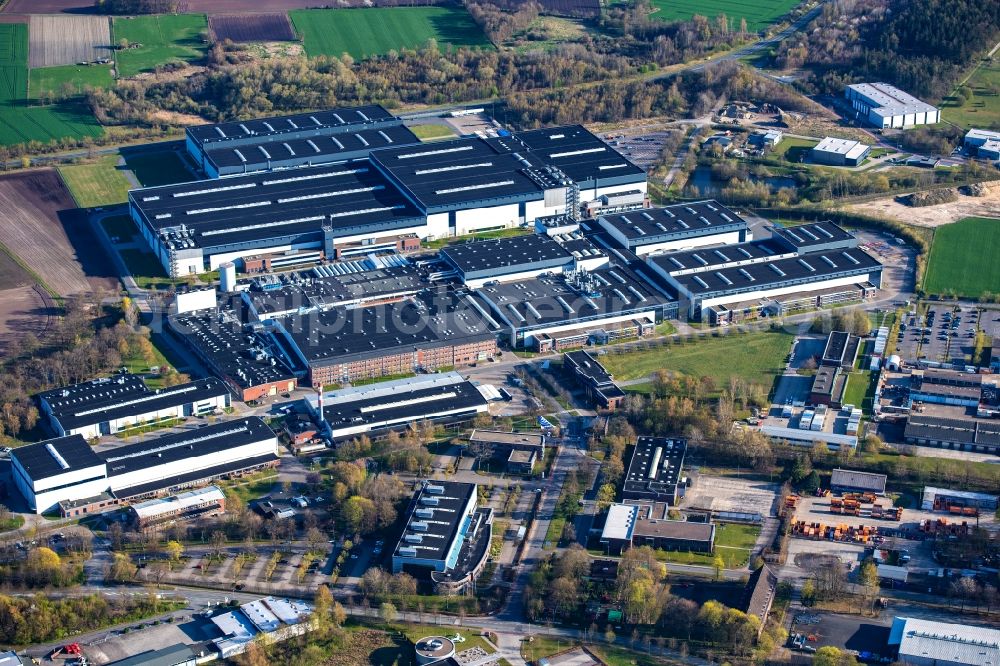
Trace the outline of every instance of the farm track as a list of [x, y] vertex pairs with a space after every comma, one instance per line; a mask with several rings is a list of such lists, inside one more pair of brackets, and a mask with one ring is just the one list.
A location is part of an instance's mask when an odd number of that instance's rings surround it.
[[82, 62], [92, 62], [99, 59], [112, 57], [110, 19], [103, 16], [35, 15], [30, 17], [29, 28], [29, 68], [76, 64]]

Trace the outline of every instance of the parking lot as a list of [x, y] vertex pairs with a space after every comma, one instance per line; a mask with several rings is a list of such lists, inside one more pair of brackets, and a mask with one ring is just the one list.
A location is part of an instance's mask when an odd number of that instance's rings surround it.
[[641, 134], [618, 134], [611, 138], [607, 136], [603, 137], [613, 148], [641, 168], [648, 171], [662, 161], [662, 153], [664, 145], [672, 133], [683, 130], [665, 130], [647, 131]]
[[913, 362], [925, 362], [964, 365], [972, 363], [977, 331], [981, 330], [990, 335], [1000, 335], [1000, 317], [995, 310], [981, 310], [978, 306], [966, 305], [937, 304], [928, 307], [925, 317], [918, 314], [907, 315], [902, 323], [897, 341], [897, 353], [905, 360]]

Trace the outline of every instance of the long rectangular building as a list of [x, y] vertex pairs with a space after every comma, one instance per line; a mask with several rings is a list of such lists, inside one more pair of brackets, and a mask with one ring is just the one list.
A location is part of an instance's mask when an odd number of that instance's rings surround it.
[[687, 443], [685, 439], [642, 436], [638, 438], [628, 467], [622, 490], [622, 497], [626, 500], [634, 500], [654, 502], [664, 502], [670, 505], [676, 505], [679, 501], [679, 484]]
[[619, 246], [641, 255], [684, 249], [708, 245], [740, 243], [750, 240], [752, 236], [748, 223], [733, 211], [713, 200], [708, 200], [632, 211], [599, 217], [597, 223]]
[[460, 244], [443, 249], [439, 255], [457, 274], [462, 283], [471, 288], [478, 288], [489, 282], [500, 281], [513, 281], [534, 277], [543, 272], [561, 273], [574, 267], [574, 255], [561, 244], [548, 235], [529, 234], [520, 236]]
[[215, 378], [207, 378], [180, 385], [155, 390], [148, 388], [140, 377], [125, 373], [106, 378], [101, 378], [41, 393], [37, 396], [42, 413], [46, 415], [52, 429], [60, 436], [79, 434], [88, 439], [125, 431], [137, 426], [188, 417], [220, 412], [230, 406], [230, 393], [224, 384]]
[[335, 441], [366, 434], [380, 434], [390, 430], [402, 430], [422, 420], [434, 422], [454, 422], [471, 420], [477, 414], [489, 411], [487, 401], [477, 386], [466, 380], [457, 372], [438, 373], [325, 392], [321, 398], [310, 398], [305, 401], [306, 408], [325, 431], [328, 436]]
[[350, 163], [241, 175], [223, 179], [154, 187], [129, 192], [130, 215], [169, 275], [175, 277], [218, 269], [221, 264], [265, 252], [273, 253], [322, 247], [326, 256], [336, 256], [336, 246], [408, 234], [427, 235], [424, 215], [384, 176], [364, 160]]
[[420, 142], [401, 121], [377, 104], [364, 106], [337, 108], [314, 112], [193, 126], [186, 129], [186, 146], [191, 157], [210, 178], [249, 172], [350, 160], [365, 157], [374, 149], [388, 146]]
[[34, 512], [41, 514], [55, 509], [66, 503], [73, 503], [74, 515], [86, 514], [88, 506], [113, 505], [119, 502], [152, 497], [277, 464], [277, 438], [265, 422], [257, 416], [233, 421], [220, 422], [157, 437], [133, 444], [95, 450], [78, 434], [20, 447], [11, 453], [15, 484]]
[[861, 83], [848, 85], [845, 90], [845, 97], [862, 118], [870, 124], [880, 128], [902, 128], [925, 124], [934, 124], [941, 121], [940, 110], [891, 85], [884, 83]]

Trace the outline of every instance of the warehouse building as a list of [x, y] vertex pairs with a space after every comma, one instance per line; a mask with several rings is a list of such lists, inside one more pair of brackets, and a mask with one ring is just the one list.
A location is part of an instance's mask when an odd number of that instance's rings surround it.
[[529, 234], [520, 236], [460, 244], [443, 249], [439, 255], [446, 265], [456, 272], [462, 283], [471, 288], [479, 288], [488, 283], [498, 281], [508, 282], [535, 277], [543, 273], [561, 273], [574, 267], [574, 256], [560, 243], [548, 235]]
[[709, 553], [714, 552], [715, 527], [714, 523], [694, 522], [668, 519], [663, 511], [664, 507], [655, 505], [619, 504], [610, 505], [600, 540], [609, 554], [618, 554], [631, 547], [649, 546], [655, 549], [674, 551]]
[[597, 219], [598, 225], [617, 245], [641, 256], [649, 254], [710, 245], [740, 243], [752, 240], [752, 235], [748, 223], [736, 213], [715, 201], [709, 200], [633, 211], [621, 214], [603, 215]]
[[678, 255], [672, 253], [647, 258], [647, 264], [672, 286], [687, 305], [689, 319], [709, 322], [714, 325], [734, 323], [764, 315], [778, 315], [792, 310], [811, 309], [845, 302], [862, 301], [873, 297], [881, 284], [882, 264], [859, 248], [844, 249], [839, 241], [832, 241], [828, 250], [820, 243], [808, 245], [805, 251], [786, 250], [779, 254], [768, 254], [774, 243], [750, 244], [712, 249]]
[[1000, 421], [981, 419], [971, 417], [953, 418], [911, 413], [907, 418], [903, 436], [906, 443], [918, 445], [986, 453], [995, 453], [1000, 451]]
[[475, 484], [435, 480], [423, 482], [415, 493], [407, 510], [406, 524], [393, 553], [392, 566], [394, 574], [405, 571], [421, 579], [431, 578], [438, 590], [454, 593], [463, 591], [472, 584], [486, 563], [492, 531], [492, 510], [488, 508], [477, 510], [478, 488]]
[[685, 439], [642, 436], [638, 438], [631, 457], [622, 489], [623, 500], [632, 500], [665, 503], [671, 506], [677, 505], [682, 497], [681, 484], [681, 474], [687, 443]]
[[948, 511], [953, 507], [971, 507], [991, 512], [996, 510], [1000, 499], [995, 495], [959, 490], [937, 488], [928, 486], [923, 489], [921, 508], [926, 511]]
[[997, 380], [988, 375], [975, 374], [943, 369], [912, 369], [910, 377], [910, 402], [921, 402], [977, 408], [982, 400], [984, 390], [997, 389]]
[[886, 83], [861, 83], [849, 85], [845, 88], [845, 96], [857, 113], [858, 117], [869, 124], [879, 128], [903, 128], [926, 124], [934, 124], [941, 121], [940, 110]]
[[1000, 630], [970, 625], [945, 623], [922, 619], [896, 617], [891, 627], [887, 646], [895, 651], [896, 662], [906, 666], [986, 666], [1000, 663]]
[[99, 495], [108, 489], [105, 460], [97, 455], [83, 437], [77, 434], [16, 448], [11, 452], [12, 474], [15, 485], [31, 510], [38, 514], [46, 513], [58, 508], [59, 502], [66, 500], [80, 500]]
[[379, 105], [337, 108], [315, 112], [193, 126], [186, 129], [186, 147], [190, 156], [210, 178], [251, 172], [353, 160], [365, 157], [374, 149], [395, 145], [419, 143], [419, 139], [395, 117]]
[[541, 433], [511, 432], [476, 429], [470, 434], [469, 443], [472, 454], [483, 459], [491, 459], [506, 463], [508, 473], [526, 474], [531, 472], [535, 463], [545, 457], [545, 435]]
[[819, 365], [849, 369], [854, 367], [861, 342], [859, 337], [843, 331], [830, 331]]
[[211, 424], [196, 429], [165, 435], [137, 443], [96, 451], [78, 434], [17, 448], [12, 455], [15, 484], [33, 510], [42, 513], [60, 508], [64, 515], [76, 516], [95, 512], [123, 501], [152, 497], [277, 464], [277, 440], [270, 428], [258, 417]]
[[856, 435], [841, 434], [822, 431], [807, 430], [778, 426], [765, 425], [759, 427], [759, 431], [773, 441], [781, 444], [802, 447], [811, 449], [818, 444], [822, 444], [832, 451], [846, 450], [853, 451], [857, 449], [858, 439]]
[[652, 333], [659, 322], [676, 317], [677, 303], [666, 290], [656, 286], [656, 278], [650, 274], [646, 277], [647, 268], [641, 264], [632, 267], [614, 266], [591, 271], [576, 271], [512, 282], [487, 285], [475, 292], [475, 302], [482, 303], [482, 313], [496, 323], [502, 334], [507, 335], [511, 346], [535, 349], [541, 352], [563, 350], [583, 346], [591, 342], [607, 343], [622, 338], [643, 337]]
[[810, 154], [812, 161], [818, 164], [853, 167], [862, 164], [870, 152], [871, 147], [854, 140], [826, 137], [810, 150]]
[[130, 520], [135, 527], [140, 530], [180, 521], [184, 521], [206, 516], [216, 516], [225, 513], [225, 495], [217, 486], [210, 486], [163, 498], [153, 499], [130, 505], [129, 510]]
[[964, 137], [964, 146], [967, 152], [972, 155], [981, 158], [995, 161], [1000, 159], [1000, 132], [980, 129], [970, 129]]
[[887, 479], [887, 475], [854, 470], [838, 469], [832, 470], [830, 485], [832, 490], [836, 492], [868, 492], [884, 496]]
[[388, 304], [383, 308], [366, 308], [318, 310], [287, 316], [274, 322], [269, 334], [277, 346], [293, 360], [292, 365], [308, 367], [308, 383], [315, 387], [393, 375], [434, 371], [440, 368], [467, 365], [493, 358], [497, 355], [497, 339], [475, 306], [469, 304], [469, 296], [441, 289], [421, 293], [418, 297]]
[[587, 350], [575, 350], [563, 354], [563, 368], [566, 374], [578, 385], [582, 387], [589, 400], [598, 408], [613, 411], [620, 407], [625, 398], [625, 392], [614, 382], [613, 377]]
[[387, 244], [394, 249], [400, 236], [427, 236], [425, 216], [388, 180], [367, 162], [295, 169], [282, 172], [263, 172], [226, 178], [134, 190], [129, 193], [130, 213], [141, 234], [171, 278], [218, 269], [221, 264], [265, 253], [321, 249], [325, 257], [334, 257], [347, 246]]
[[233, 309], [224, 308], [197, 311], [167, 318], [169, 329], [177, 337], [202, 361], [207, 369], [224, 382], [237, 397], [244, 402], [260, 400], [294, 390], [297, 382], [294, 372], [283, 359], [271, 353], [267, 347], [267, 340], [259, 336], [252, 326], [242, 324]]
[[125, 431], [140, 425], [147, 425], [194, 416], [219, 413], [230, 406], [230, 393], [218, 379], [209, 378], [162, 389], [149, 389], [140, 376], [125, 373], [110, 377], [97, 379], [37, 394], [41, 410], [55, 433], [61, 436], [77, 434], [90, 439]]
[[762, 633], [766, 625], [767, 619], [775, 598], [778, 585], [778, 578], [767, 565], [763, 565], [751, 574], [746, 585], [738, 608], [750, 616], [756, 617], [759, 621], [758, 636]]
[[322, 403], [319, 397], [306, 399], [305, 403], [307, 410], [331, 439], [340, 440], [365, 434], [375, 436], [390, 430], [402, 430], [419, 421], [444, 422], [470, 421], [476, 414], [488, 411], [487, 400], [480, 388], [467, 381], [457, 372], [431, 374], [331, 391], [322, 393]]

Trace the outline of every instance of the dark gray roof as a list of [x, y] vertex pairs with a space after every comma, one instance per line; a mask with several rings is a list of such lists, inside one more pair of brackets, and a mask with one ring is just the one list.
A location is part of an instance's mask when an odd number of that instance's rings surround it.
[[547, 236], [536, 234], [458, 244], [444, 249], [439, 254], [460, 272], [467, 280], [497, 274], [558, 267], [573, 262], [573, 255], [559, 243]]
[[762, 240], [736, 244], [705, 247], [669, 252], [650, 256], [646, 259], [671, 274], [683, 271], [698, 271], [715, 266], [760, 261], [776, 255], [791, 254], [789, 250], [778, 243], [768, 240]]
[[318, 131], [299, 137], [283, 136], [263, 137], [253, 144], [220, 142], [207, 144], [205, 148], [207, 160], [220, 170], [235, 169], [251, 171], [270, 168], [295, 161], [316, 164], [365, 158], [372, 150], [393, 146], [408, 145], [419, 143], [419, 139], [406, 127], [401, 124], [375, 128], [359, 128], [334, 134], [324, 134]]
[[307, 362], [314, 366], [328, 366], [409, 351], [488, 340], [494, 337], [489, 327], [475, 308], [466, 300], [468, 296], [446, 289], [435, 289], [423, 292], [415, 297], [376, 308], [341, 308], [290, 315], [281, 319], [279, 324], [290, 337]]
[[717, 270], [708, 270], [674, 277], [679, 284], [697, 297], [705, 297], [715, 294], [736, 294], [787, 285], [812, 283], [818, 280], [853, 276], [881, 270], [882, 266], [878, 260], [860, 249], [850, 249], [818, 252], [737, 267], [730, 267]]
[[[476, 491], [476, 486], [468, 483], [434, 480], [425, 482], [415, 494], [407, 510], [406, 525], [394, 552], [394, 556], [401, 557], [400, 548], [407, 546], [416, 546], [418, 551], [416, 558], [431, 560], [443, 560], [449, 551], [466, 516], [463, 511], [470, 498]], [[419, 535], [422, 540], [418, 543], [412, 543], [406, 540], [408, 535]], [[423, 517], [417, 513], [422, 510], [433, 513], [432, 517]], [[418, 530], [413, 528], [414, 523], [427, 528]]]
[[856, 470], [840, 469], [834, 469], [831, 474], [831, 487], [846, 488], [884, 493], [888, 476], [884, 474], [873, 473]]
[[630, 460], [623, 488], [623, 496], [627, 499], [649, 499], [660, 501], [661, 496], [673, 496], [680, 478], [687, 442], [681, 438], [648, 437], [644, 436], [638, 438], [633, 454]]
[[955, 418], [936, 417], [922, 414], [910, 414], [903, 434], [906, 439], [920, 439], [971, 444], [994, 448], [1000, 447], [1000, 423], [994, 421], [974, 418], [959, 419]]
[[174, 492], [243, 471], [259, 469], [276, 464], [280, 459], [276, 453], [242, 459], [219, 465], [198, 469], [182, 474], [162, 478], [138, 485], [115, 489], [114, 494], [117, 499], [128, 501], [137, 498], [144, 498], [154, 494], [160, 494], [166, 492]]
[[631, 245], [645, 245], [677, 239], [710, 235], [749, 228], [747, 222], [733, 211], [713, 200], [671, 205], [663, 207], [637, 210], [624, 213], [600, 216], [602, 221], [611, 226], [628, 239]]
[[[53, 416], [66, 431], [99, 423], [141, 414], [145, 414], [228, 394], [228, 390], [217, 378], [204, 378], [188, 383], [160, 389], [149, 389], [143, 384], [142, 390], [130, 390], [126, 392], [111, 391], [102, 395], [92, 395], [85, 399], [74, 394], [69, 397], [47, 398]], [[115, 386], [115, 382], [102, 386]]]
[[421, 213], [377, 170], [366, 162], [296, 168], [136, 190], [130, 192], [130, 201], [154, 233], [183, 226], [190, 232], [188, 238], [201, 248], [262, 241], [271, 242], [278, 238], [306, 238], [319, 241], [323, 223], [331, 224], [334, 237], [374, 231], [390, 231], [424, 223]]
[[273, 437], [274, 433], [260, 417], [248, 417], [243, 419], [214, 423], [198, 428], [166, 435], [138, 443], [102, 451], [99, 455], [106, 461], [108, 477], [112, 477], [154, 466], [220, 452]]
[[23, 469], [33, 482], [75, 471], [104, 465], [104, 460], [98, 455], [81, 435], [72, 435], [15, 448], [10, 454]]
[[544, 172], [544, 165], [525, 150], [520, 154], [506, 144], [479, 138], [463, 138], [404, 148], [391, 148], [372, 151], [371, 156], [372, 163], [391, 176], [426, 212], [431, 213], [463, 205], [496, 205], [520, 201], [541, 200], [545, 186], [559, 187], [558, 181]]
[[395, 118], [380, 105], [366, 105], [355, 107], [341, 107], [327, 110], [238, 121], [232, 121], [194, 126], [187, 129], [187, 134], [200, 143], [217, 143], [235, 139], [277, 136], [327, 128], [332, 128], [344, 131], [380, 121], [390, 121]]
[[128, 373], [122, 373], [111, 376], [99, 378], [39, 393], [36, 397], [48, 404], [56, 411], [60, 412], [71, 408], [85, 408], [91, 405], [105, 403], [112, 400], [125, 400], [138, 395], [144, 395], [148, 390], [141, 376]]
[[325, 403], [323, 411], [325, 421], [330, 425], [335, 437], [338, 429], [356, 426], [360, 424], [378, 425], [390, 421], [401, 424], [427, 419], [436, 420], [440, 412], [457, 410], [456, 418], [462, 414], [471, 414], [487, 402], [477, 388], [467, 380], [444, 385], [428, 386], [400, 390], [390, 395], [375, 395], [352, 400], [338, 400], [333, 404]]
[[564, 363], [568, 363], [580, 376], [586, 378], [595, 386], [599, 386], [613, 384], [613, 377], [587, 350], [574, 350], [565, 353], [563, 356]]
[[570, 125], [516, 133], [516, 138], [525, 145], [542, 161], [559, 169], [583, 188], [592, 187], [595, 180], [600, 185], [615, 182], [645, 182], [645, 172], [585, 128], [579, 125]]
[[823, 245], [826, 249], [856, 247], [858, 242], [856, 237], [832, 222], [826, 221], [821, 221], [795, 226], [785, 227], [775, 226], [772, 232], [775, 238], [800, 251], [807, 251]]

